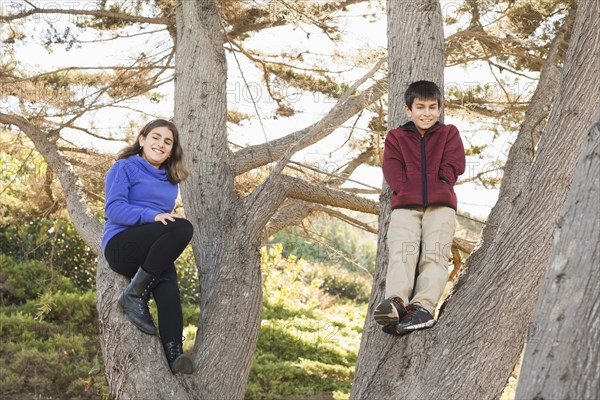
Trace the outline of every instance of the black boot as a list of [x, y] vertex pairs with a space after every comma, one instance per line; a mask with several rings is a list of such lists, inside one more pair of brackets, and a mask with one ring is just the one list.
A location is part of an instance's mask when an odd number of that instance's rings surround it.
[[142, 331], [147, 334], [156, 335], [157, 331], [148, 307], [148, 303], [152, 289], [158, 284], [159, 280], [153, 275], [148, 273], [141, 268], [139, 269], [125, 290], [118, 296], [118, 303], [131, 321]]
[[172, 341], [165, 344], [164, 347], [168, 362], [170, 367], [173, 374], [179, 373], [186, 374], [191, 374], [193, 371], [193, 364], [191, 359], [183, 353], [182, 345], [181, 341]]

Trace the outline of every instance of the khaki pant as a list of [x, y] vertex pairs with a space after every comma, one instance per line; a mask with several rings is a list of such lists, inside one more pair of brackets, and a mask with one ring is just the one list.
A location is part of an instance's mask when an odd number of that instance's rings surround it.
[[[437, 304], [443, 292], [448, 279], [448, 267], [451, 256], [451, 247], [455, 230], [455, 212], [452, 208], [441, 206], [436, 206], [427, 208], [409, 209], [393, 209], [387, 236], [387, 240], [389, 251], [389, 261], [386, 278], [385, 298], [396, 296], [400, 297], [406, 304], [418, 302], [433, 315]], [[415, 283], [415, 272], [418, 266], [418, 272], [414, 296], [410, 299]]]

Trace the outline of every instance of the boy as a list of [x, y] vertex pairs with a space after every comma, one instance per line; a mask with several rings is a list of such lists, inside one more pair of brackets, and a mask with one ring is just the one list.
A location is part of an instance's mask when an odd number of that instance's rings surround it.
[[[385, 300], [378, 305], [374, 312], [374, 320], [383, 326], [383, 331], [392, 334], [403, 334], [433, 326], [435, 322], [433, 315], [448, 279], [448, 261], [451, 255], [451, 246], [455, 230], [455, 214], [457, 206], [457, 199], [453, 189], [459, 175], [464, 173], [466, 163], [464, 148], [456, 126], [443, 124], [437, 121], [441, 114], [442, 96], [436, 84], [429, 81], [418, 81], [411, 84], [405, 92], [406, 113], [410, 119], [408, 123], [390, 131], [386, 137], [382, 167], [385, 180], [392, 189], [391, 202], [392, 211], [387, 238], [389, 253], [389, 263], [386, 277]], [[418, 273], [415, 281], [415, 274], [418, 267]]]

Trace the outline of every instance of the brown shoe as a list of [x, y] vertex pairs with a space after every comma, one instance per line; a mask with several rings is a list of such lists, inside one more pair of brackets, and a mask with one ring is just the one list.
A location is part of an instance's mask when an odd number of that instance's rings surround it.
[[394, 325], [398, 324], [401, 318], [406, 314], [406, 310], [403, 301], [400, 297], [392, 297], [385, 300], [378, 305], [374, 312], [374, 318], [377, 323], [384, 326], [390, 325]]

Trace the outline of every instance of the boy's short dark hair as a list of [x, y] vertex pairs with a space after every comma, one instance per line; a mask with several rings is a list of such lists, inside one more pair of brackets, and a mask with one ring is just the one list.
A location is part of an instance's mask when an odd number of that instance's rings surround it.
[[434, 82], [423, 80], [417, 81], [410, 84], [405, 93], [405, 100], [406, 106], [410, 109], [412, 109], [413, 101], [417, 98], [424, 100], [437, 100], [438, 104], [438, 108], [442, 106], [442, 96], [441, 92], [439, 88]]

